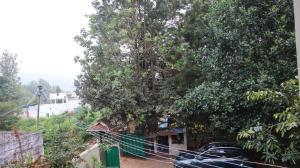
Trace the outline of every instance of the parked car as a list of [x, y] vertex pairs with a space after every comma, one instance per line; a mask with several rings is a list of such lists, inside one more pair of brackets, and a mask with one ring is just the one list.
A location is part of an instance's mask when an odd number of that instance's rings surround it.
[[199, 167], [204, 168], [214, 168], [218, 167], [231, 168], [253, 168], [254, 166], [250, 164], [243, 162], [249, 160], [246, 156], [244, 151], [240, 148], [236, 147], [212, 147], [204, 151], [197, 154], [199, 155], [194, 155], [194, 158], [190, 159], [184, 159], [178, 160], [174, 162], [174, 167], [177, 168], [195, 168]]
[[216, 147], [237, 147], [234, 143], [230, 142], [211, 142], [203, 146], [196, 151], [195, 152], [189, 151], [180, 151], [179, 155], [176, 158], [176, 160], [179, 160], [194, 159], [198, 154], [203, 152], [209, 149], [209, 148]]

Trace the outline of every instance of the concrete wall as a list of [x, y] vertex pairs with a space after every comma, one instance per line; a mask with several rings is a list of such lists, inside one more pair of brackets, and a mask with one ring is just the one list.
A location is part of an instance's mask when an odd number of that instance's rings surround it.
[[96, 144], [94, 145], [90, 148], [87, 150], [83, 152], [79, 155], [81, 159], [85, 160], [83, 162], [82, 160], [79, 164], [78, 163], [76, 167], [81, 168], [92, 168], [93, 164], [93, 158], [94, 156], [97, 160], [97, 162], [101, 161], [100, 155], [100, 151], [99, 144]]
[[[79, 155], [82, 160], [81, 162], [76, 165], [76, 168], [93, 168], [93, 158], [97, 159], [97, 162], [101, 161], [102, 166], [105, 166], [106, 164], [106, 153], [105, 151], [101, 151], [99, 144], [96, 144], [94, 145], [85, 151], [83, 152]], [[114, 146], [118, 147], [119, 151], [119, 158], [121, 158], [120, 148], [120, 144], [118, 143], [111, 145]]]

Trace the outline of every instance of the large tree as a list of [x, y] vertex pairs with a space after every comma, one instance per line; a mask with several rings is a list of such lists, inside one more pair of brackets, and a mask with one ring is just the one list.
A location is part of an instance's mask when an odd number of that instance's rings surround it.
[[[271, 116], [267, 113], [261, 113], [258, 108], [247, 101], [246, 96], [247, 91], [251, 91], [260, 90], [264, 88], [277, 88], [283, 82], [295, 76], [296, 72], [296, 62], [294, 29], [293, 6], [292, 1], [240, 1], [195, 1], [191, 10], [187, 12], [186, 19], [183, 28], [184, 36], [191, 48], [195, 53], [194, 58], [201, 70], [205, 82], [195, 89], [188, 93], [180, 104], [183, 116], [191, 114], [200, 116], [204, 113], [209, 113], [208, 118], [213, 127], [222, 129], [227, 132], [235, 133], [244, 126], [250, 125], [254, 122], [261, 119], [266, 121]], [[214, 105], [210, 108], [209, 104]]]
[[0, 59], [0, 122], [0, 130], [2, 130], [11, 129], [17, 118], [15, 117], [15, 113], [20, 111], [20, 108], [18, 106], [21, 102], [21, 98], [22, 96], [21, 91], [21, 87], [19, 79], [17, 75], [18, 70], [17, 67], [16, 55], [7, 51], [5, 51], [1, 54]]
[[[240, 1], [234, 0], [216, 1], [194, 1], [191, 10], [188, 11], [182, 29], [183, 35], [190, 47], [195, 53], [193, 58], [199, 67], [204, 82], [199, 84], [195, 89], [190, 89], [183, 98], [177, 101], [177, 106], [182, 120], [192, 127], [199, 126], [210, 129], [212, 133], [235, 137], [239, 131], [257, 125], [257, 123], [271, 124], [275, 121], [273, 117], [275, 113], [283, 110], [282, 104], [272, 104], [272, 108], [266, 108], [266, 103], [254, 103], [247, 99], [248, 92], [271, 89], [272, 90], [279, 90], [282, 83], [296, 76], [296, 55], [294, 26], [293, 5], [292, 1], [275, 0], [261, 1], [257, 0], [251, 1]], [[267, 150], [269, 153], [268, 157], [281, 158], [283, 162], [292, 158], [283, 157], [278, 155], [278, 151], [273, 151]], [[262, 142], [266, 142], [268, 137], [264, 136]], [[265, 158], [270, 162], [273, 158]], [[269, 145], [266, 143], [260, 146]], [[255, 139], [260, 137], [251, 137]]]
[[248, 128], [259, 122], [267, 122], [273, 118], [274, 111], [263, 110], [264, 104], [257, 105], [247, 99], [247, 92], [268, 89], [278, 90], [280, 84], [296, 75], [296, 63], [293, 8], [292, 1], [276, 0], [261, 1], [231, 0], [158, 1], [144, 0], [103, 0], [92, 2], [97, 13], [90, 15], [89, 29], [83, 31], [74, 39], [85, 49], [84, 56], [74, 58], [80, 63], [83, 72], [75, 83], [77, 87], [77, 92], [85, 103], [91, 104], [93, 110], [100, 111], [116, 123], [126, 124], [131, 121], [144, 126], [150, 131], [156, 131], [158, 120], [162, 117], [167, 116], [171, 119], [176, 119], [176, 124], [192, 127], [204, 128], [218, 135], [222, 134], [235, 137], [241, 129]]
[[158, 119], [162, 116], [166, 109], [163, 105], [165, 100], [162, 94], [162, 87], [167, 76], [167, 66], [165, 62], [166, 57], [162, 53], [162, 47], [168, 42], [163, 42], [164, 37], [169, 35], [169, 31], [181, 18], [179, 9], [183, 8], [184, 4], [174, 1], [169, 2], [165, 1], [116, 1], [94, 1], [93, 5], [96, 10], [96, 14], [89, 16], [90, 20], [90, 26], [89, 30], [82, 30], [81, 35], [76, 37], [75, 40], [86, 49], [84, 57], [77, 57], [76, 61], [81, 63], [83, 74], [79, 76], [76, 82], [77, 92], [82, 98], [84, 102], [90, 104], [94, 110], [103, 110], [107, 112], [108, 117], [125, 124], [131, 121], [137, 121], [138, 124], [144, 123], [147, 129], [153, 132], [157, 127]]

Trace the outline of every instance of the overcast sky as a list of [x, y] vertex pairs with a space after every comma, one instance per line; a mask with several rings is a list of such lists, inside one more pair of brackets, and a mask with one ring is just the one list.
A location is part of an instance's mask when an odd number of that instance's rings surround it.
[[84, 15], [94, 13], [93, 7], [91, 5], [91, 0], [0, 0], [0, 49], [1, 53], [5, 48], [18, 55], [19, 71], [19, 75], [24, 83], [41, 78], [48, 80], [52, 84], [60, 84], [64, 89], [69, 90], [73, 88], [73, 81], [76, 75], [80, 73], [80, 69], [79, 65], [74, 63], [73, 58], [77, 55], [81, 55], [83, 49], [73, 41], [74, 36], [79, 34], [81, 28], [87, 27], [88, 20]]

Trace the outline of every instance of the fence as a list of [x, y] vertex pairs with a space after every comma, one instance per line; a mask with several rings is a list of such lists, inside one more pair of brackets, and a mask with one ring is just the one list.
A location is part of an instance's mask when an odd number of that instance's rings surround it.
[[42, 133], [28, 133], [22, 132], [4, 131], [0, 131], [0, 166], [3, 165], [9, 164], [14, 162], [23, 161], [30, 159], [34, 160], [35, 159], [44, 154], [43, 141]]
[[[124, 156], [132, 156], [136, 157], [136, 155], [139, 156], [145, 156], [145, 147], [143, 142], [144, 140], [144, 136], [135, 134], [127, 133], [129, 134], [122, 134], [121, 137], [121, 141], [123, 141], [125, 143], [132, 145], [137, 148], [135, 148], [129, 147], [125, 145], [121, 145], [121, 146], [125, 151], [123, 153]], [[136, 139], [139, 141], [134, 140], [132, 139]]]

